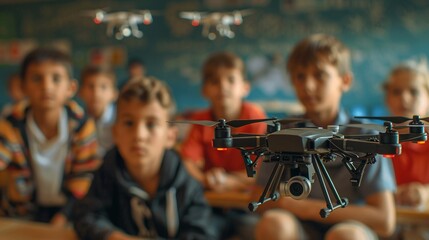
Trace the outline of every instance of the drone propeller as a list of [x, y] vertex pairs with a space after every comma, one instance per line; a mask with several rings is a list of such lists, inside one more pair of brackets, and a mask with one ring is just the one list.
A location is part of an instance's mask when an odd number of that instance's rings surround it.
[[347, 124], [345, 125], [339, 125], [342, 127], [346, 127], [359, 128], [368, 130], [372, 130], [380, 132], [384, 132], [386, 131], [386, 127], [381, 125], [375, 124]]
[[293, 123], [304, 122], [309, 121], [308, 119], [300, 118], [286, 118], [282, 119], [277, 119], [272, 121], [272, 124], [278, 123], [283, 124], [289, 124]]
[[218, 121], [200, 120], [190, 120], [174, 121], [170, 121], [170, 123], [179, 123], [194, 124], [211, 127], [213, 126], [220, 125], [225, 125], [236, 128], [244, 126], [250, 124], [254, 123], [272, 121], [276, 119], [274, 118], [268, 118], [264, 119], [252, 119], [236, 120], [226, 121], [222, 119]]
[[353, 118], [364, 119], [371, 119], [380, 120], [389, 121], [396, 124], [405, 122], [411, 120], [415, 120], [419, 121], [420, 120], [425, 121], [429, 121], [429, 117], [421, 118], [419, 116], [415, 115], [413, 118], [398, 116], [360, 116], [356, 116]]
[[[380, 132], [386, 132], [386, 126], [384, 126], [376, 124], [349, 124], [345, 125], [341, 125], [341, 127], [347, 127], [360, 128], [368, 130], [372, 130]], [[401, 129], [421, 127], [429, 127], [429, 125], [396, 125], [398, 126], [393, 126], [393, 129]]]

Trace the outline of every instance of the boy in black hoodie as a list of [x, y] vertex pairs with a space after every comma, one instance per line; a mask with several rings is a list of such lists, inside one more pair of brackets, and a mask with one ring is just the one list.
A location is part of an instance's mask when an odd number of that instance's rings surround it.
[[210, 239], [213, 235], [209, 222], [210, 210], [204, 198], [202, 186], [187, 173], [178, 155], [170, 149], [174, 145], [175, 131], [167, 122], [173, 115], [174, 103], [170, 93], [165, 85], [160, 81], [153, 78], [143, 78], [126, 85], [120, 94], [117, 105], [117, 118], [112, 130], [116, 147], [106, 154], [103, 165], [96, 174], [87, 196], [77, 204], [74, 210], [75, 216], [75, 228], [79, 236], [83, 239], [133, 239], [133, 236], [147, 238]]

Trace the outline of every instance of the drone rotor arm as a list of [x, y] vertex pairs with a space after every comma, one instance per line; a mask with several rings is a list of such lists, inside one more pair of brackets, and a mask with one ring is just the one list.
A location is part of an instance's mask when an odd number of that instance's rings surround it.
[[366, 153], [383, 154], [393, 154], [397, 155], [401, 153], [401, 146], [399, 143], [395, 144], [381, 144], [378, 142], [367, 141], [356, 139], [348, 139], [336, 138], [332, 138], [330, 141], [337, 147], [342, 150], [346, 151]]
[[266, 136], [264, 135], [257, 135], [249, 136], [245, 135], [247, 136], [237, 136], [229, 138], [214, 138], [213, 141], [213, 147], [218, 148], [246, 148], [255, 147], [253, 148], [262, 147], [267, 147], [267, 143]]
[[407, 134], [401, 134], [399, 137], [399, 142], [411, 142], [409, 141], [421, 143], [422, 142], [426, 142], [427, 140], [427, 133], [420, 134], [416, 134], [411, 133]]
[[276, 120], [276, 118], [267, 118], [263, 119], [251, 119], [235, 120], [227, 121], [226, 124], [232, 127], [241, 127], [250, 124], [262, 122], [268, 122]]

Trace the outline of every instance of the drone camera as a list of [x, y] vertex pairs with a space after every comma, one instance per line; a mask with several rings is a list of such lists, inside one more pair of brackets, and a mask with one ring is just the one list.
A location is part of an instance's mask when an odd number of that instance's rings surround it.
[[279, 189], [282, 196], [288, 196], [294, 199], [299, 200], [307, 198], [307, 197], [311, 191], [311, 183], [309, 179], [305, 177], [301, 176], [295, 176], [291, 178], [290, 177], [289, 181], [280, 183]]

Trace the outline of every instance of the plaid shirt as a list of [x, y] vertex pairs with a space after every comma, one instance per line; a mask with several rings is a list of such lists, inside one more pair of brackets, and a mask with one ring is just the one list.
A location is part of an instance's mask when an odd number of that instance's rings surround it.
[[[31, 216], [37, 208], [34, 176], [26, 129], [27, 114], [30, 106], [25, 102], [22, 102], [15, 105], [10, 115], [5, 118], [0, 120], [0, 172], [6, 172], [4, 183], [0, 184], [2, 188], [0, 192], [0, 207], [3, 215], [12, 216]], [[62, 191], [67, 196], [68, 200], [61, 212], [69, 217], [71, 213], [72, 204], [76, 198], [80, 198], [85, 195], [91, 178], [91, 173], [99, 167], [100, 161], [97, 157], [97, 145], [95, 127], [94, 121], [87, 118], [82, 109], [73, 100], [64, 105], [67, 112], [69, 133], [69, 151], [65, 160], [63, 177], [62, 182]]]

